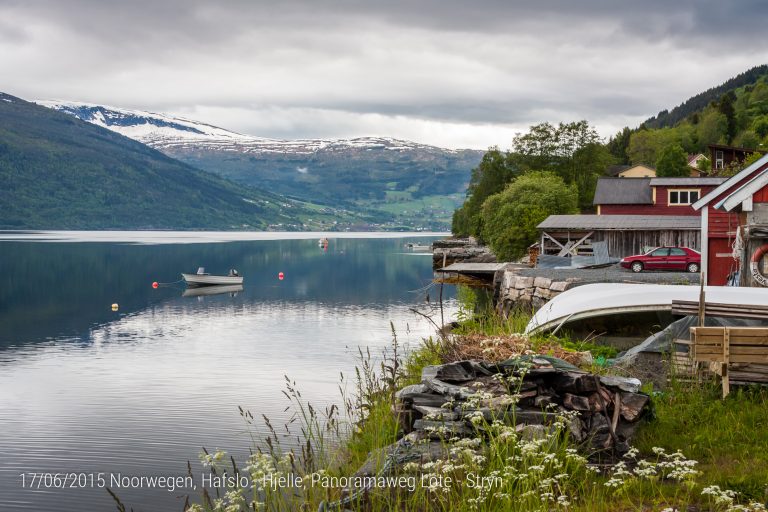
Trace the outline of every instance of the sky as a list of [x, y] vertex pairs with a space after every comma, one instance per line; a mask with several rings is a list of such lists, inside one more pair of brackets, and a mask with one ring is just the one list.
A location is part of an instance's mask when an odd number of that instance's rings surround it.
[[762, 1], [574, 0], [535, 1], [467, 0], [270, 0], [0, 0], [0, 91], [31, 100], [48, 99], [79, 101], [179, 115], [246, 134], [284, 139], [389, 136], [451, 148], [509, 148], [513, 136], [536, 123], [587, 120], [605, 137], [640, 122], [756, 65], [768, 63], [768, 39], [762, 36], [768, 17], [768, 4]]

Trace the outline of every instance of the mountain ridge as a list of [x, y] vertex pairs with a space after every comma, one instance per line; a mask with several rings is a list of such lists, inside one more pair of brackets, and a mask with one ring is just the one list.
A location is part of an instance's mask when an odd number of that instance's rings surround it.
[[449, 149], [388, 137], [362, 137], [347, 139], [307, 139], [285, 140], [245, 135], [205, 123], [167, 115], [95, 104], [56, 100], [39, 100], [40, 104], [130, 137], [194, 167], [222, 176], [235, 182], [255, 187], [296, 199], [369, 214], [381, 220], [394, 218], [395, 222], [416, 229], [447, 229], [452, 213], [464, 198], [472, 169], [478, 165], [484, 152], [470, 149]]
[[[451, 149], [392, 137], [378, 136], [364, 136], [348, 138], [332, 138], [280, 139], [243, 134], [207, 123], [186, 118], [148, 111], [83, 102], [63, 100], [34, 100], [37, 104], [73, 115], [80, 119], [112, 130], [149, 145], [180, 144], [187, 142], [215, 142], [217, 137], [236, 143], [255, 146], [260, 144], [266, 146], [265, 151], [306, 148], [303, 153], [311, 153], [328, 148], [349, 146], [362, 147], [385, 147], [390, 150], [417, 149], [434, 149], [452, 153], [459, 153], [463, 151], [476, 151], [469, 149]], [[156, 128], [143, 130], [135, 123], [130, 125], [119, 122], [129, 117], [153, 122]], [[163, 132], [162, 128], [170, 128], [176, 131], [176, 138], [168, 137], [167, 142], [162, 139], [170, 134]]]
[[195, 168], [130, 138], [8, 94], [0, 92], [0, 183], [5, 184], [0, 189], [0, 229], [212, 229], [266, 229], [275, 224], [287, 229], [301, 229], [300, 215], [328, 216], [322, 212], [306, 210], [303, 204], [274, 194], [240, 186]]

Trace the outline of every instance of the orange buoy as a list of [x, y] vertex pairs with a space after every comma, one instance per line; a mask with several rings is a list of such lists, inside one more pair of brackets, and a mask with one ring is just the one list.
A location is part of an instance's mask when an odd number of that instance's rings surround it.
[[284, 274], [283, 272], [279, 272], [278, 275], [279, 280], [283, 280], [284, 278]]
[[155, 282], [152, 283], [152, 287], [155, 289], [157, 289], [159, 287], [159, 283], [155, 281]]

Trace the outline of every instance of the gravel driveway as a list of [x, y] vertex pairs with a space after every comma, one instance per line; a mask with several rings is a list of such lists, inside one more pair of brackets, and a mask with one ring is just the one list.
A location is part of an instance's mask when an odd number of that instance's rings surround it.
[[646, 271], [639, 273], [635, 273], [616, 264], [609, 267], [593, 269], [543, 269], [521, 268], [515, 269], [518, 275], [534, 277], [544, 277], [559, 281], [571, 278], [585, 283], [614, 282], [664, 284], [674, 284], [678, 285], [693, 284], [699, 284], [700, 274], [696, 273], [678, 272]]

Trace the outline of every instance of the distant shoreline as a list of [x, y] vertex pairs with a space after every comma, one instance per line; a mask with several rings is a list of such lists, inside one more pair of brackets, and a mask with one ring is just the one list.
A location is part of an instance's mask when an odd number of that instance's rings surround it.
[[450, 232], [396, 231], [329, 232], [325, 231], [211, 231], [192, 230], [188, 231], [150, 230], [0, 230], [0, 242], [16, 241], [63, 242], [115, 242], [169, 244], [178, 243], [218, 243], [244, 241], [277, 240], [307, 240], [323, 238], [334, 239], [356, 239], [365, 238], [388, 239], [442, 237], [451, 236]]

